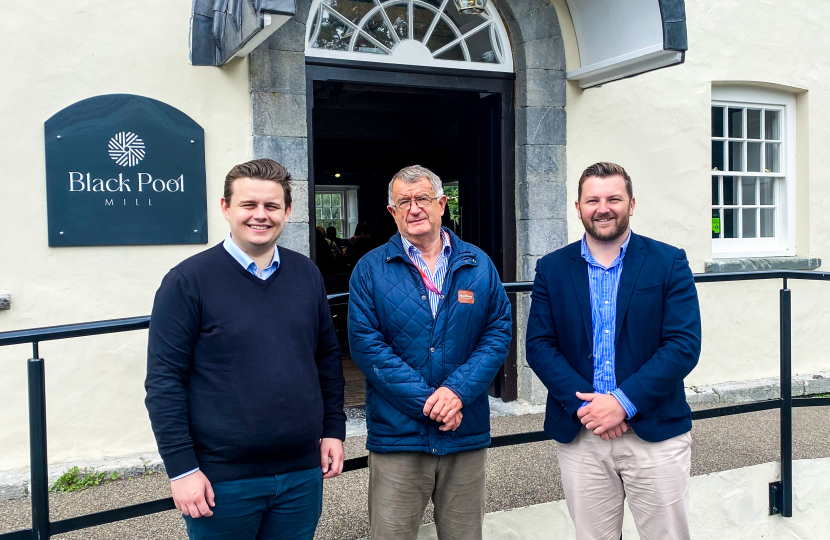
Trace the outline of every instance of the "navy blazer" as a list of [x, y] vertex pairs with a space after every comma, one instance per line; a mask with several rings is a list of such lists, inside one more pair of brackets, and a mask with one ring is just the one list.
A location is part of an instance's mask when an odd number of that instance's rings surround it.
[[[697, 364], [701, 345], [701, 320], [695, 284], [684, 250], [632, 233], [625, 257], [618, 291], [615, 340], [615, 371], [617, 384], [637, 409], [638, 413], [628, 421], [638, 437], [650, 442], [662, 441], [691, 430], [691, 411], [686, 402], [683, 380]], [[582, 402], [575, 395], [576, 391], [593, 393], [592, 323], [587, 263], [581, 255], [581, 240], [542, 257], [537, 264], [526, 338], [527, 362], [549, 391], [544, 428], [548, 435], [559, 442], [570, 443], [582, 427], [576, 413]]]

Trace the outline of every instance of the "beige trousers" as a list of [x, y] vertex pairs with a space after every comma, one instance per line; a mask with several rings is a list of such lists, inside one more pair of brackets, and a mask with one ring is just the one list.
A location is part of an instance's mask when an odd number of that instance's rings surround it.
[[421, 452], [369, 453], [369, 515], [371, 540], [416, 540], [424, 511], [431, 496], [434, 504], [434, 515], [438, 540], [481, 540], [485, 505], [485, 478], [486, 448], [444, 456], [435, 456]]
[[631, 430], [615, 440], [604, 441], [586, 429], [582, 429], [576, 439], [568, 444], [557, 443], [558, 457], [568, 510], [575, 524], [577, 540], [620, 540], [623, 519], [623, 501], [627, 498], [641, 540], [686, 540], [690, 539], [687, 515], [688, 507], [691, 447], [691, 434], [686, 433], [658, 443], [650, 443], [642, 440]]

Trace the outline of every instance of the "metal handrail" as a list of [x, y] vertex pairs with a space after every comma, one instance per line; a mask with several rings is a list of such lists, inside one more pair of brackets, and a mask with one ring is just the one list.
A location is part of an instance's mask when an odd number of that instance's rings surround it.
[[[30, 430], [30, 449], [32, 509], [32, 528], [0, 534], [0, 540], [45, 540], [54, 535], [169, 510], [176, 508], [171, 497], [52, 522], [49, 517], [48, 492], [48, 469], [46, 437], [45, 384], [44, 360], [39, 357], [38, 343], [42, 341], [116, 333], [149, 328], [150, 317], [144, 316], [4, 332], [0, 332], [0, 346], [28, 343], [33, 345], [33, 358], [28, 360], [28, 387]], [[830, 273], [823, 272], [774, 270], [772, 271], [694, 274], [695, 282], [702, 283], [778, 279], [784, 280], [780, 294], [780, 334], [781, 398], [694, 411], [691, 419], [696, 420], [774, 409], [780, 409], [781, 481], [770, 483], [770, 513], [792, 517], [792, 407], [830, 406], [830, 398], [793, 398], [791, 384], [791, 291], [787, 287], [787, 279], [830, 281]], [[549, 437], [542, 431], [538, 431], [491, 438], [491, 448], [545, 441]], [[367, 456], [344, 460], [344, 473], [367, 467]], [[503, 283], [507, 293], [526, 293], [532, 290], [532, 282]], [[348, 292], [328, 295], [329, 305], [342, 305], [348, 301]]]
[[[105, 334], [144, 329], [149, 327], [150, 316], [106, 320], [4, 332], [0, 332], [0, 346]], [[810, 271], [789, 271], [773, 270], [771, 271], [737, 272], [729, 273], [705, 273], [693, 275], [695, 282], [700, 283], [778, 279], [788, 279], [830, 281], [830, 273]], [[533, 282], [511, 282], [502, 284], [507, 293], [523, 293], [532, 291]], [[328, 295], [329, 305], [337, 305], [347, 302], [349, 293], [345, 292]]]

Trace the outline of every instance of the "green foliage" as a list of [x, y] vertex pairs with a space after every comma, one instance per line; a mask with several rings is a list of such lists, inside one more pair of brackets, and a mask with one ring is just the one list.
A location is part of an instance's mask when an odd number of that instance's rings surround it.
[[53, 485], [50, 490], [53, 492], [73, 492], [82, 490], [118, 479], [119, 475], [117, 471], [109, 472], [106, 471], [98, 472], [93, 468], [89, 468], [79, 469], [76, 465], [61, 476]]
[[444, 186], [444, 191], [447, 198], [447, 203], [450, 213], [450, 218], [455, 221], [458, 222], [460, 218], [459, 209], [459, 186]]
[[813, 398], [823, 398], [830, 397], [830, 393], [824, 393], [820, 394], [816, 394], [808, 396], [808, 397]]

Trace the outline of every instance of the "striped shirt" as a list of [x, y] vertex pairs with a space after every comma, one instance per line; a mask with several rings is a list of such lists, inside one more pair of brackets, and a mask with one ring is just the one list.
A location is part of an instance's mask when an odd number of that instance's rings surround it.
[[[437, 289], [441, 291], [443, 287], [443, 283], [447, 273], [449, 258], [452, 252], [449, 235], [442, 229], [440, 232], [443, 245], [443, 249], [437, 260], [434, 273], [431, 273], [428, 266], [421, 256], [421, 252], [405, 238], [401, 234], [401, 239], [403, 247], [412, 261], [429, 277]], [[440, 299], [443, 298], [443, 294], [435, 293], [427, 288], [432, 314], [435, 319]]]
[[615, 339], [617, 300], [624, 259], [630, 239], [630, 231], [628, 237], [620, 249], [620, 254], [607, 268], [598, 263], [590, 253], [584, 234], [581, 246], [581, 255], [587, 261], [588, 269], [593, 335], [593, 351], [594, 373], [593, 385], [597, 393], [613, 395], [623, 407], [629, 419], [637, 413], [637, 409], [626, 396], [623, 391], [617, 388], [615, 372]]

